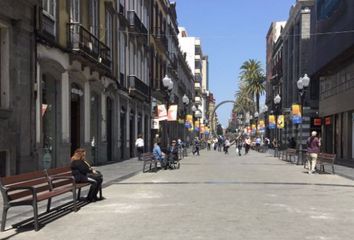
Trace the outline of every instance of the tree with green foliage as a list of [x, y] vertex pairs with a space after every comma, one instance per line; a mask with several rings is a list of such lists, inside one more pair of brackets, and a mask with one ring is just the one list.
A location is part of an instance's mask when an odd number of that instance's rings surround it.
[[[264, 94], [265, 90], [265, 84], [264, 86], [265, 78], [265, 77], [263, 69], [262, 69], [260, 61], [252, 59], [249, 59], [243, 63], [240, 69], [241, 69], [240, 77], [240, 91], [242, 91], [246, 92], [240, 96], [242, 96], [247, 95], [252, 97], [252, 99], [256, 98], [256, 109], [258, 113], [259, 111], [260, 106], [259, 100], [260, 102], [260, 96]], [[242, 87], [245, 89], [241, 89]]]

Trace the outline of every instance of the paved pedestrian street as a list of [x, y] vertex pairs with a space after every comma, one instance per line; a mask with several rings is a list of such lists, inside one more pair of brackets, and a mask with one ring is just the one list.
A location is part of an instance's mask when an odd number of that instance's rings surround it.
[[85, 205], [76, 213], [69, 213], [47, 224], [38, 232], [29, 229], [17, 232], [11, 229], [0, 235], [5, 239], [34, 239], [39, 240], [50, 239], [54, 240], [73, 239], [120, 239], [139, 240], [162, 239], [168, 240], [223, 239], [322, 239], [335, 240], [354, 239], [354, 188], [353, 181], [336, 175], [326, 174], [307, 175], [302, 166], [298, 166], [273, 158], [270, 154], [251, 152], [246, 156], [237, 157], [232, 148], [229, 155], [212, 151], [202, 151], [200, 156], [190, 156], [182, 160], [180, 170], [161, 170], [156, 173], [140, 173], [122, 181], [112, 181], [103, 191], [106, 200]]

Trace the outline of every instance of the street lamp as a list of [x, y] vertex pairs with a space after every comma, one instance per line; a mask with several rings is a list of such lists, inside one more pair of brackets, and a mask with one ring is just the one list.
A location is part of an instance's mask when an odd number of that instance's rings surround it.
[[[187, 95], [185, 93], [183, 97], [182, 96], [182, 100], [184, 107], [184, 118], [186, 119], [187, 112], [187, 108], [190, 100], [189, 99]], [[183, 140], [185, 141], [186, 139], [186, 128], [184, 128], [184, 132], [183, 130], [184, 136]]]
[[[166, 102], [167, 114], [168, 116], [169, 105], [171, 97], [171, 95], [174, 83], [173, 82], [171, 78], [169, 78], [167, 74], [166, 74], [162, 81], [164, 86], [166, 90], [167, 88]], [[167, 142], [166, 146], [168, 146], [169, 142], [169, 134], [168, 123], [168, 119], [166, 119], [165, 127], [166, 131], [166, 136]]]
[[300, 134], [299, 151], [299, 155], [298, 162], [302, 162], [302, 153], [303, 155], [302, 148], [302, 136], [303, 128], [304, 112], [304, 108], [303, 108], [306, 91], [308, 86], [309, 86], [310, 80], [310, 79], [307, 74], [304, 74], [304, 77], [300, 77], [298, 81], [297, 82], [297, 87], [299, 92], [301, 104], [301, 115], [302, 119], [300, 127]]
[[274, 154], [275, 158], [278, 154], [279, 141], [278, 140], [278, 125], [277, 127], [278, 119], [279, 111], [279, 107], [281, 100], [281, 98], [279, 94], [278, 94], [274, 97], [275, 111], [275, 137], [277, 146], [276, 144]]

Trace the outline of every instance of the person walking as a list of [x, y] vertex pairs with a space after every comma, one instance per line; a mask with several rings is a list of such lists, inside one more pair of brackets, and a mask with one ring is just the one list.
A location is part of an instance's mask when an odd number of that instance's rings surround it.
[[224, 144], [224, 153], [227, 154], [228, 154], [228, 150], [231, 144], [230, 145], [230, 140], [227, 138], [226, 137]]
[[250, 137], [247, 137], [245, 140], [245, 155], [248, 154], [249, 151], [251, 146], [251, 141]]
[[141, 134], [139, 134], [138, 137], [135, 142], [135, 145], [137, 149], [138, 156], [138, 160], [142, 160], [141, 157], [144, 150], [144, 141]]
[[241, 156], [241, 153], [243, 145], [243, 142], [240, 138], [237, 142], [237, 146], [236, 144], [238, 155]]
[[197, 154], [199, 156], [200, 155], [199, 150], [200, 146], [200, 142], [197, 136], [194, 140], [194, 144], [193, 155]]
[[320, 140], [317, 136], [317, 132], [316, 131], [312, 131], [311, 135], [312, 136], [307, 139], [307, 145], [308, 161], [308, 165], [307, 163], [308, 169], [308, 173], [311, 174], [315, 173], [315, 169], [317, 161], [318, 154], [320, 151], [320, 144], [321, 146]]

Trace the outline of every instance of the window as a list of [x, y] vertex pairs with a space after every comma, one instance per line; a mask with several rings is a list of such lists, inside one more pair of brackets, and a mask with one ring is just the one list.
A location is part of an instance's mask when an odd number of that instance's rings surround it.
[[43, 12], [47, 15], [53, 18], [54, 20], [56, 15], [56, 13], [55, 15], [56, 11], [56, 0], [42, 0], [42, 2]]
[[98, 0], [91, 0], [90, 2], [91, 20], [91, 24], [90, 31], [93, 35], [98, 36], [99, 23], [98, 22]]
[[0, 108], [9, 108], [9, 32], [7, 27], [0, 22]]
[[79, 23], [80, 21], [80, 0], [71, 0], [70, 3], [71, 3], [70, 10], [70, 22], [73, 23]]
[[106, 39], [106, 45], [112, 50], [113, 35], [112, 33], [113, 29], [112, 24], [113, 26], [113, 21], [112, 14], [107, 8], [106, 11], [106, 28], [106, 36], [105, 41]]
[[119, 63], [120, 65], [120, 73], [125, 75], [126, 67], [126, 38], [124, 34], [122, 32], [120, 35], [120, 53], [119, 51], [120, 59]]

